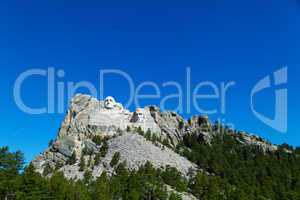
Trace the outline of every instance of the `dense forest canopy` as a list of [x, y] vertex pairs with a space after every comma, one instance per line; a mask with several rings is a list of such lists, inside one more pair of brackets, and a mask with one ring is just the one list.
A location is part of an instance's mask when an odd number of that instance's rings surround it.
[[197, 199], [206, 200], [218, 200], [222, 199], [239, 200], [264, 200], [268, 199], [277, 200], [300, 200], [300, 148], [294, 148], [285, 144], [280, 146], [277, 152], [264, 152], [256, 146], [243, 145], [238, 142], [229, 134], [225, 133], [215, 136], [210, 144], [205, 143], [197, 134], [187, 134], [177, 146], [175, 150], [180, 154], [196, 164], [202, 170], [189, 172], [188, 177], [184, 177], [176, 168], [168, 167], [164, 169], [155, 169], [149, 161], [137, 171], [128, 171], [125, 163], [119, 163], [119, 154], [115, 155], [111, 163], [115, 168], [116, 173], [111, 176], [103, 172], [99, 178], [92, 180], [91, 171], [85, 171], [83, 180], [79, 181], [65, 179], [62, 173], [55, 171], [51, 177], [46, 178], [36, 172], [32, 165], [24, 166], [24, 157], [22, 152], [10, 152], [8, 147], [0, 147], [0, 199], [35, 200], [53, 199], [58, 200], [107, 200], [114, 199], [143, 200], [153, 200], [182, 199], [180, 193], [185, 192], [193, 194]]

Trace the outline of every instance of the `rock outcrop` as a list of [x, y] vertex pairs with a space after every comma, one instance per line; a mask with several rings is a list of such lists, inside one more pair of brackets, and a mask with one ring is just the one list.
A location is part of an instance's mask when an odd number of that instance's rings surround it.
[[[44, 153], [40, 155], [32, 162], [39, 173], [43, 174], [46, 167], [53, 169], [58, 169], [63, 172], [67, 178], [74, 179], [82, 179], [84, 172], [79, 169], [80, 158], [84, 157], [86, 163], [90, 162], [88, 169], [92, 171], [93, 177], [99, 177], [104, 170], [111, 174], [113, 173], [113, 167], [110, 166], [110, 162], [114, 154], [120, 152], [120, 162], [126, 162], [126, 166], [130, 169], [135, 169], [149, 161], [157, 168], [163, 168], [168, 165], [176, 168], [183, 174], [187, 174], [190, 169], [196, 170], [196, 166], [185, 158], [176, 153], [170, 148], [163, 145], [146, 140], [143, 136], [137, 134], [139, 129], [145, 133], [149, 132], [161, 140], [167, 140], [174, 147], [182, 137], [184, 133], [183, 128], [179, 129], [179, 124], [185, 121], [177, 114], [171, 112], [161, 113], [158, 108], [151, 106], [143, 108], [138, 108], [135, 112], [131, 112], [118, 103], [111, 97], [107, 97], [104, 101], [100, 101], [90, 96], [80, 94], [75, 96], [71, 102], [69, 110], [60, 128], [57, 139], [53, 143]], [[108, 146], [106, 154], [101, 158], [101, 162], [97, 165], [93, 163], [96, 155], [101, 151], [101, 146], [92, 141], [95, 136], [107, 141]], [[76, 157], [76, 162], [71, 164], [68, 161], [74, 153]]]
[[[100, 176], [103, 171], [113, 174], [115, 169], [111, 165], [112, 157], [118, 152], [120, 157], [118, 162], [124, 162], [129, 169], [136, 169], [142, 165], [149, 161], [157, 168], [164, 168], [167, 166], [176, 167], [182, 174], [187, 175], [190, 170], [199, 170], [196, 166], [185, 158], [176, 153], [174, 149], [186, 134], [196, 134], [205, 142], [209, 144], [213, 137], [219, 133], [217, 132], [209, 121], [208, 117], [202, 116], [196, 116], [187, 121], [177, 114], [173, 112], [161, 112], [159, 108], [154, 106], [148, 106], [144, 108], [138, 108], [133, 112], [131, 112], [115, 101], [113, 97], [107, 97], [104, 101], [100, 101], [90, 96], [79, 94], [74, 97], [70, 103], [70, 107], [59, 131], [58, 136], [45, 152], [38, 156], [32, 163], [35, 167], [37, 171], [46, 176], [51, 176], [51, 169], [61, 170], [68, 179], [83, 179], [84, 170], [80, 169], [80, 163], [83, 159], [86, 164], [86, 169], [90, 170], [94, 178]], [[256, 136], [252, 136], [245, 133], [239, 133], [233, 135], [241, 144], [248, 145], [256, 145], [265, 151], [277, 151], [277, 146], [271, 144]], [[98, 158], [101, 153], [101, 159]], [[155, 141], [151, 140], [156, 137]]]

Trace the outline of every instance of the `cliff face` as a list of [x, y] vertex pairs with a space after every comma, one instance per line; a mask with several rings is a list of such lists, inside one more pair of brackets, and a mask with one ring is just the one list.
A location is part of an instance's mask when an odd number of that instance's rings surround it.
[[[86, 95], [77, 95], [72, 100], [68, 111], [59, 131], [58, 136], [53, 143], [44, 153], [40, 155], [32, 162], [38, 172], [45, 174], [45, 168], [58, 169], [63, 172], [67, 178], [82, 179], [84, 171], [79, 168], [81, 158], [84, 158], [86, 165], [86, 169], [91, 170], [94, 177], [99, 177], [104, 170], [113, 174], [113, 168], [110, 163], [114, 154], [120, 153], [120, 158], [119, 162], [126, 162], [128, 169], [135, 169], [149, 161], [157, 168], [169, 166], [175, 167], [184, 174], [188, 173], [189, 169], [196, 169], [195, 165], [190, 162], [185, 158], [175, 153], [172, 149], [181, 139], [184, 132], [178, 128], [178, 123], [184, 121], [181, 117], [173, 113], [161, 113], [158, 108], [152, 107], [138, 108], [134, 113], [124, 109], [122, 105], [114, 101], [113, 97], [108, 97], [105, 101], [101, 101]], [[95, 163], [95, 157], [100, 153], [104, 146], [104, 142], [97, 144], [92, 140], [97, 137], [107, 144], [106, 152], [101, 156], [100, 161]], [[138, 132], [146, 134], [151, 132], [151, 138], [156, 137], [160, 142], [155, 142], [148, 140]], [[163, 146], [162, 141], [167, 141], [170, 145], [169, 147]], [[75, 154], [75, 162], [71, 163], [69, 161]]]
[[[150, 106], [143, 108], [137, 108], [135, 112], [131, 112], [118, 103], [111, 97], [106, 98], [104, 101], [100, 101], [90, 96], [78, 94], [71, 101], [70, 107], [60, 129], [56, 139], [45, 152], [38, 156], [32, 163], [38, 172], [46, 176], [51, 176], [51, 172], [55, 169], [63, 172], [68, 179], [82, 179], [85, 171], [87, 170], [91, 171], [94, 178], [99, 177], [104, 170], [110, 174], [114, 173], [114, 166], [112, 160], [117, 160], [118, 163], [125, 163], [129, 169], [135, 169], [149, 161], [157, 168], [164, 168], [167, 166], [176, 167], [182, 174], [186, 175], [191, 171], [200, 170], [192, 163], [174, 151], [175, 147], [183, 138], [187, 134], [197, 134], [201, 137], [203, 141], [209, 143], [214, 136], [218, 134], [209, 121], [207, 117], [192, 117], [189, 121], [185, 121], [182, 117], [175, 113], [171, 112], [161, 112], [160, 109], [154, 106]], [[242, 144], [247, 145], [257, 145], [264, 151], [276, 151], [277, 147], [266, 142], [260, 138], [255, 136], [251, 136], [245, 133], [233, 133], [233, 137]]]

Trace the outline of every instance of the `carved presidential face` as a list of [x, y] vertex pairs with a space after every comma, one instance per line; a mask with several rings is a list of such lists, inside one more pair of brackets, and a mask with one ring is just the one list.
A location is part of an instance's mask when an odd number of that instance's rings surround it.
[[115, 107], [119, 110], [123, 110], [123, 107], [121, 103], [116, 103]]
[[142, 109], [139, 108], [135, 110], [137, 111], [135, 112], [138, 118], [138, 121], [143, 121], [144, 119], [144, 113]]
[[104, 103], [105, 107], [105, 108], [109, 109], [113, 109], [115, 107], [116, 103], [113, 97], [109, 96], [105, 99]]

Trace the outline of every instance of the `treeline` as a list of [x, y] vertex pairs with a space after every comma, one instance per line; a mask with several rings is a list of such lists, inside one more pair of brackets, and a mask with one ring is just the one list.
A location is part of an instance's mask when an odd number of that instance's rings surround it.
[[[24, 167], [24, 155], [20, 152], [10, 152], [7, 147], [0, 148], [0, 199], [7, 200], [109, 200], [178, 200], [182, 199], [179, 193], [186, 192], [193, 194], [197, 199], [204, 200], [296, 200], [300, 200], [300, 148], [295, 148], [283, 144], [276, 152], [266, 152], [257, 146], [246, 146], [239, 143], [227, 130], [213, 138], [209, 146], [197, 133], [185, 135], [183, 141], [177, 145], [176, 151], [180, 154], [199, 166], [200, 171], [191, 171], [186, 178], [177, 170], [171, 167], [164, 169], [155, 169], [149, 161], [137, 171], [127, 171], [125, 163], [119, 163], [119, 155], [115, 154], [110, 164], [115, 168], [115, 174], [110, 176], [104, 172], [94, 181], [91, 173], [84, 173], [84, 179], [80, 181], [68, 180], [60, 172], [54, 171], [51, 178], [45, 178], [35, 171], [32, 165]], [[170, 190], [167, 186], [171, 186], [175, 190]]]
[[[22, 152], [10, 152], [7, 147], [0, 148], [0, 199], [11, 200], [99, 200], [111, 200], [115, 199], [134, 200], [138, 200], [142, 199], [149, 200], [155, 199], [168, 200], [178, 200], [182, 199], [177, 191], [187, 191], [187, 181], [175, 168], [167, 167], [167, 170], [156, 169], [148, 162], [138, 170], [129, 172], [126, 168], [124, 163], [116, 165], [114, 176], [108, 176], [104, 171], [99, 178], [93, 181], [91, 174], [85, 174], [84, 179], [80, 181], [67, 180], [61, 172], [56, 172], [49, 178], [45, 178], [35, 171], [34, 167], [30, 165], [24, 169], [24, 160]], [[171, 186], [175, 189], [172, 193], [167, 187], [167, 185]]]
[[[294, 148], [286, 144], [279, 146], [278, 151], [274, 152], [265, 151], [258, 146], [248, 146], [243, 145], [236, 140], [232, 134], [232, 130], [228, 129], [214, 137], [209, 145], [196, 133], [186, 135], [181, 143], [177, 147], [177, 152], [184, 156], [215, 177], [216, 178], [206, 177], [201, 175], [197, 177], [198, 181], [200, 185], [195, 185], [191, 188], [194, 195], [202, 200], [211, 199], [215, 199], [264, 200], [268, 199], [277, 200], [300, 200], [300, 148]], [[213, 198], [209, 196], [212, 193], [219, 193], [225, 196], [217, 198]], [[208, 179], [217, 179], [212, 181]]]

